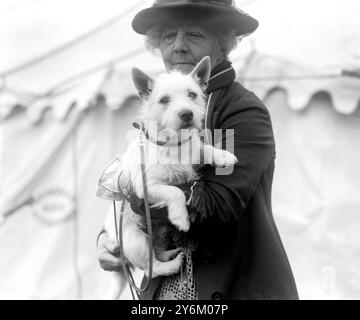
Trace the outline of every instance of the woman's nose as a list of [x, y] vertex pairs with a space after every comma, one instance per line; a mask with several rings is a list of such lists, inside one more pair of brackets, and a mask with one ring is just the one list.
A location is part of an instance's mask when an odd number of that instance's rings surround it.
[[184, 35], [185, 34], [183, 34], [179, 32], [176, 37], [174, 43], [174, 51], [178, 53], [183, 52], [187, 52], [188, 50], [186, 39]]

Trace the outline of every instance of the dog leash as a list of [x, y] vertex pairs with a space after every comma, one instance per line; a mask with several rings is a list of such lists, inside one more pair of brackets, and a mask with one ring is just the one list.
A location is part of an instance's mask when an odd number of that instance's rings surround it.
[[[148, 235], [149, 251], [149, 270], [145, 285], [141, 288], [137, 287], [133, 278], [131, 271], [125, 261], [125, 258], [123, 246], [122, 229], [123, 219], [123, 215], [125, 204], [125, 198], [122, 202], [120, 214], [119, 228], [117, 225], [116, 212], [116, 204], [113, 200], [114, 216], [115, 224], [117, 241], [119, 245], [120, 257], [121, 262], [127, 282], [129, 283], [130, 288], [134, 301], [135, 297], [133, 290], [135, 290], [138, 297], [140, 299], [139, 293], [146, 291], [149, 287], [152, 278], [153, 264], [153, 238], [151, 222], [151, 215], [149, 205], [148, 196], [146, 175], [145, 170], [145, 163], [144, 140], [143, 138], [144, 132], [142, 128], [139, 135], [140, 139], [139, 143], [141, 162], [141, 168], [142, 178], [144, 197], [144, 203], [146, 215]], [[143, 128], [142, 124], [139, 125]]]
[[[145, 135], [146, 139], [153, 143], [159, 145], [159, 146], [172, 145], [176, 145], [174, 144], [169, 144], [169, 142], [170, 138], [168, 136], [166, 141], [163, 141], [157, 140], [150, 136], [150, 135], [143, 122], [133, 122], [132, 124], [134, 128], [138, 129]], [[185, 142], [181, 141], [180, 141], [176, 144], [179, 146], [181, 146]], [[192, 140], [192, 138], [191, 134], [186, 142]]]
[[[119, 228], [118, 227], [116, 214], [117, 210], [116, 207], [116, 203], [117, 202], [113, 201], [113, 205], [114, 219], [115, 225], [116, 239], [118, 244], [120, 244], [119, 235], [121, 231], [119, 229], [120, 229], [120, 225]], [[129, 284], [129, 288], [132, 295], [133, 300], [136, 300], [133, 288], [132, 287], [130, 284], [130, 282], [128, 282]], [[124, 210], [125, 200], [123, 200], [122, 203], [120, 213], [122, 215]], [[131, 273], [129, 269], [127, 269], [129, 275], [133, 283], [134, 283], [134, 281]], [[140, 300], [140, 296], [139, 295], [135, 290], [138, 300]], [[123, 264], [122, 263], [122, 268], [124, 268]], [[124, 266], [127, 268], [128, 268], [128, 266]], [[125, 271], [124, 272], [125, 274]]]

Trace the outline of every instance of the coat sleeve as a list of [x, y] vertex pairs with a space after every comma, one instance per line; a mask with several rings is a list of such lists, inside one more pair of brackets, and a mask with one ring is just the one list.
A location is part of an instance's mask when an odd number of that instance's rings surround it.
[[[221, 120], [220, 129], [234, 129], [234, 152], [238, 160], [231, 175], [216, 175], [216, 169], [210, 166], [206, 166], [204, 171], [200, 173], [201, 178], [193, 188], [192, 203], [190, 209], [191, 214], [196, 217], [195, 221], [201, 222], [206, 220], [209, 223], [228, 223], [239, 218], [246, 210], [248, 203], [255, 191], [261, 176], [275, 156], [275, 147], [272, 127], [270, 117], [267, 110], [260, 101], [254, 99], [242, 100], [238, 99], [227, 106], [233, 112], [227, 112], [226, 116]], [[226, 146], [225, 138], [223, 134], [222, 146]]]

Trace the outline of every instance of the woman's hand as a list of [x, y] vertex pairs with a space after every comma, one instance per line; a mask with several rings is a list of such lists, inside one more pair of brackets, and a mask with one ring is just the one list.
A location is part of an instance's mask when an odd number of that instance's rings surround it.
[[102, 232], [99, 237], [97, 244], [98, 254], [98, 258], [101, 268], [107, 271], [122, 271], [122, 267], [121, 260], [119, 257], [119, 245], [116, 243], [110, 240], [106, 232]]

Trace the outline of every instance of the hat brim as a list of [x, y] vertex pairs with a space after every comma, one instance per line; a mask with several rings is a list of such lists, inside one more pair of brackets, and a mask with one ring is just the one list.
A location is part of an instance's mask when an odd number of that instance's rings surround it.
[[132, 27], [137, 33], [145, 35], [150, 28], [164, 24], [165, 25], [174, 21], [174, 19], [183, 19], [197, 21], [207, 22], [212, 25], [220, 24], [223, 26], [229, 27], [235, 30], [237, 36], [250, 34], [256, 30], [258, 26], [258, 21], [250, 16], [240, 11], [231, 8], [221, 7], [215, 5], [196, 3], [186, 4], [171, 4], [151, 7], [143, 10], [136, 14], [132, 22]]

